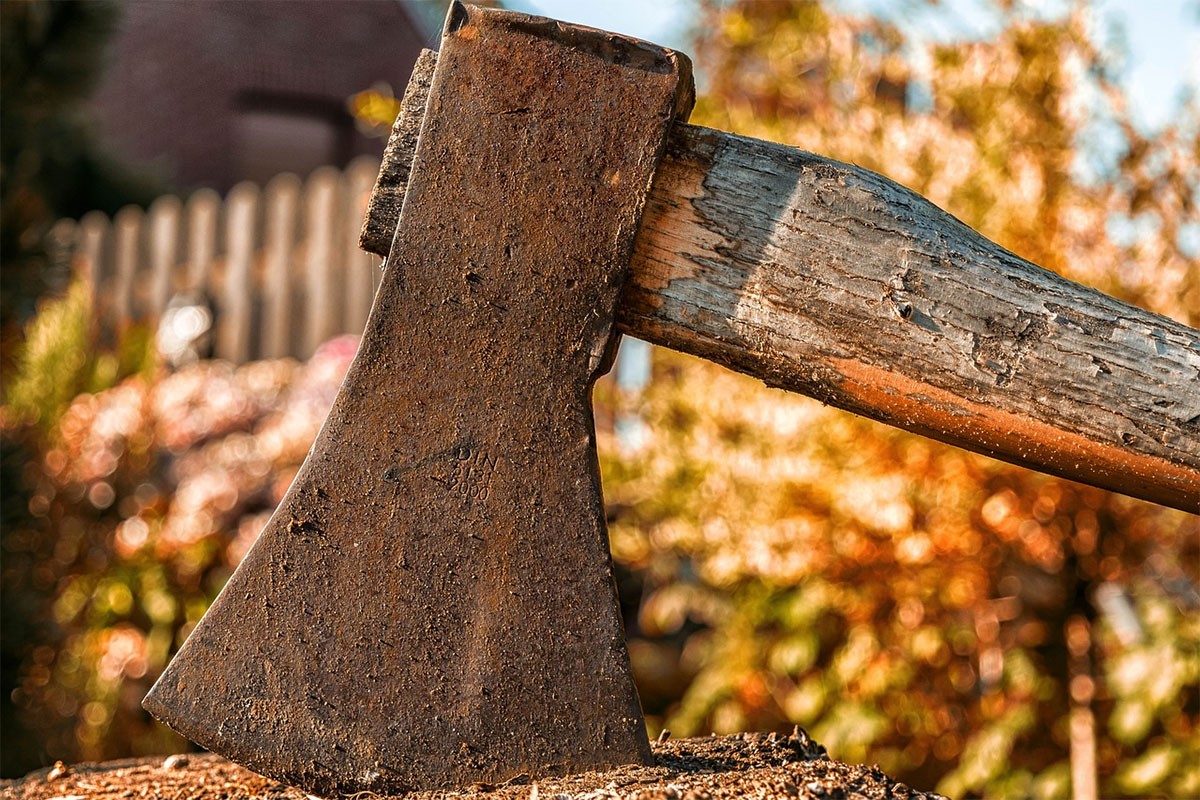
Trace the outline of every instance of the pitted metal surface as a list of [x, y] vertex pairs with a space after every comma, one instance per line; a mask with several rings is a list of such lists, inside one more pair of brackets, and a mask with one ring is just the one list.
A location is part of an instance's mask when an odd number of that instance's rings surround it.
[[613, 316], [643, 204], [672, 119], [691, 110], [690, 72], [685, 57], [645, 43], [524, 15], [455, 5], [449, 15], [395, 240], [359, 352], [314, 447], [274, 518], [145, 702], [151, 712], [196, 742], [260, 772], [320, 794], [449, 787], [651, 760], [615, 600], [595, 451], [589, 394], [614, 339]]

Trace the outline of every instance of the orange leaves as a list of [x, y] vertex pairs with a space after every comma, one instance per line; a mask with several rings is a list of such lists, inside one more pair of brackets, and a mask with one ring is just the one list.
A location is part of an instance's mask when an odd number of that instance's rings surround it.
[[33, 492], [29, 505], [39, 528], [6, 533], [4, 558], [28, 560], [36, 589], [47, 594], [46, 620], [31, 620], [60, 636], [44, 662], [27, 663], [18, 705], [27, 722], [55, 752], [71, 760], [107, 758], [180, 747], [180, 743], [149, 723], [139, 706], [140, 698], [257, 536], [318, 430], [355, 347], [335, 340], [301, 368], [290, 360], [259, 362], [236, 368], [221, 362], [201, 362], [156, 380], [133, 378], [108, 391], [75, 397], [47, 437], [49, 445], [41, 460], [30, 465]]
[[[986, 796], [1055, 795], [1069, 786], [1065, 625], [1082, 615], [1124, 631], [1124, 639], [1094, 653], [1095, 712], [1103, 728], [1111, 696], [1119, 697], [1117, 729], [1140, 749], [1166, 741], [1167, 757], [1138, 762], [1118, 780], [1119, 759], [1131, 756], [1103, 735], [1096, 744], [1104, 792], [1163, 793], [1191, 785], [1174, 759], [1199, 728], [1194, 690], [1181, 690], [1183, 674], [1200, 661], [1176, 658], [1197, 641], [1195, 588], [1200, 580], [1200, 520], [1183, 514], [1032, 473], [869, 423], [679, 356], [661, 353], [652, 384], [638, 407], [649, 430], [640, 455], [611, 457], [602, 439], [606, 496], [623, 510], [611, 527], [616, 561], [645, 576], [642, 631], [630, 630], [642, 653], [667, 640], [687, 653], [690, 684], [675, 703], [650, 710], [679, 734], [738, 724], [786, 728], [793, 723], [808, 725], [836, 756], [874, 760], [918, 786]], [[1086, 10], [1061, 18], [1026, 19], [1008, 7], [994, 36], [978, 42], [929, 45], [911, 42], [897, 25], [845, 16], [814, 2], [737, 2], [712, 8], [695, 54], [708, 88], [692, 118], [697, 122], [792, 144], [884, 172], [1020, 254], [1072, 278], [1196, 325], [1200, 320], [1200, 238], [1195, 187], [1200, 184], [1200, 105], [1160, 137], [1145, 138], [1133, 127], [1104, 56], [1089, 38]], [[1149, 642], [1149, 625], [1166, 591], [1155, 586], [1180, 586], [1175, 632], [1157, 640], [1158, 655], [1125, 661]], [[1135, 663], [1164, 663], [1162, 685], [1123, 679]], [[1114, 134], [1127, 150], [1118, 174], [1104, 167], [1120, 154], [1096, 147]], [[1190, 713], [1162, 705], [1163, 691], [1175, 692]]]

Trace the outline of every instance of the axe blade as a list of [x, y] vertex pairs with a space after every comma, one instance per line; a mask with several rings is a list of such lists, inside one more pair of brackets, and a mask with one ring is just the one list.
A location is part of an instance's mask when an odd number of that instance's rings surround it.
[[614, 338], [613, 313], [646, 196], [672, 120], [690, 111], [691, 77], [686, 58], [654, 45], [535, 17], [454, 4], [451, 8], [395, 241], [358, 353], [319, 436], [283, 502], [246, 558], [143, 702], [149, 711], [185, 736], [252, 769], [319, 794], [435, 788], [652, 761], [615, 599], [595, 451], [589, 392]]

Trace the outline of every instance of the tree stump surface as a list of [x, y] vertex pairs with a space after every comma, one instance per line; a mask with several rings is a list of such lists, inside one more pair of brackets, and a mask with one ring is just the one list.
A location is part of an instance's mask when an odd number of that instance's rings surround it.
[[[727, 798], [793, 798], [800, 800], [941, 800], [941, 795], [913, 790], [889, 777], [877, 767], [852, 766], [828, 758], [823, 748], [800, 730], [790, 736], [756, 733], [654, 742], [652, 747], [657, 763], [653, 766], [626, 766], [607, 771], [533, 780], [521, 776], [501, 786], [477, 785], [456, 791], [417, 792], [402, 796], [410, 800], [457, 798], [461, 800], [723, 800]], [[260, 776], [214, 754], [206, 753], [43, 768], [22, 779], [0, 783], [0, 797], [27, 800], [141, 800], [151, 798], [182, 800], [308, 800], [303, 791]], [[357, 800], [383, 796], [359, 792]]]

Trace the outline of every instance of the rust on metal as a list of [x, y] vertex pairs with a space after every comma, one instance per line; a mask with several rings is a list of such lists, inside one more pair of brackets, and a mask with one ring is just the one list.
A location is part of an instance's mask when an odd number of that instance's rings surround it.
[[653, 45], [554, 21], [454, 4], [449, 15], [396, 236], [362, 343], [323, 429], [286, 497], [258, 541], [145, 701], [147, 709], [189, 738], [255, 770], [319, 794], [448, 787], [651, 760], [615, 598], [595, 453], [589, 394], [615, 338], [613, 317], [640, 215], [671, 121], [690, 110], [691, 84], [686, 57]]

